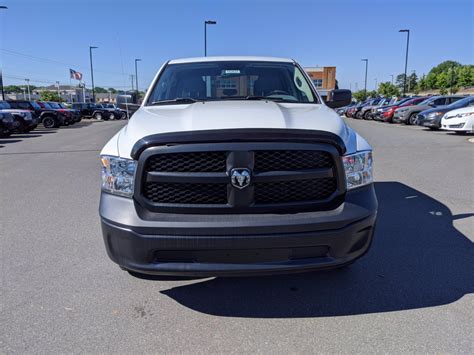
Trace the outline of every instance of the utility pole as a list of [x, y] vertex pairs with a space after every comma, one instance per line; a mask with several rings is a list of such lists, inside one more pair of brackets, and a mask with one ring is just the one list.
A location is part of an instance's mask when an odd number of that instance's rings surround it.
[[212, 20], [206, 20], [204, 23], [204, 56], [207, 56], [207, 25], [213, 25], [217, 24], [217, 22]]
[[29, 85], [30, 79], [25, 79], [27, 86], [28, 96], [28, 100], [32, 101], [31, 100], [30, 88]]
[[130, 76], [131, 80], [132, 92], [135, 90], [134, 85], [134, 76], [132, 73]]
[[94, 85], [93, 68], [92, 51], [92, 49], [96, 49], [99, 47], [91, 46], [89, 48], [90, 54], [90, 58], [91, 74], [92, 92], [92, 96], [94, 104], [95, 102], [95, 90]]
[[401, 32], [406, 32], [407, 34], [406, 54], [405, 63], [404, 82], [403, 96], [404, 94], [405, 96], [407, 89], [407, 68], [408, 56], [409, 44], [410, 30], [408, 29], [402, 29], [398, 31]]
[[361, 61], [365, 61], [366, 65], [365, 74], [364, 93], [365, 98], [367, 98], [367, 82], [368, 66], [368, 59], [361, 59]]
[[139, 95], [138, 82], [137, 63], [138, 62], [143, 60], [140, 59], [135, 59], [135, 74], [136, 88], [137, 100], [139, 99]]
[[26, 88], [22, 87], [21, 88], [23, 92], [23, 99], [26, 100]]

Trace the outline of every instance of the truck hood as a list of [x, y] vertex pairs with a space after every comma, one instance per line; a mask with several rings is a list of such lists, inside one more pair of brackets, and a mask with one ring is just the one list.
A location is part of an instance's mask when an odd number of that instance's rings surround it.
[[192, 104], [153, 106], [143, 106], [133, 115], [128, 124], [119, 133], [117, 141], [117, 148], [119, 155], [125, 158], [129, 158], [134, 144], [143, 137], [156, 134], [174, 132], [252, 128], [303, 129], [325, 131], [338, 135], [344, 142], [348, 151], [351, 151], [350, 144], [354, 134], [336, 112], [322, 104], [305, 104], [279, 103], [271, 101], [220, 101], [218, 102], [200, 102]]

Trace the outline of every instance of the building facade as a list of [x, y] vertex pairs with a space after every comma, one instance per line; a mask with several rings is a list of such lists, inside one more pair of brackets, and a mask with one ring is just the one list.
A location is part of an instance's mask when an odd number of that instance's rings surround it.
[[332, 66], [328, 67], [308, 67], [304, 68], [304, 69], [312, 81], [321, 96], [327, 96], [328, 91], [336, 89], [336, 67]]

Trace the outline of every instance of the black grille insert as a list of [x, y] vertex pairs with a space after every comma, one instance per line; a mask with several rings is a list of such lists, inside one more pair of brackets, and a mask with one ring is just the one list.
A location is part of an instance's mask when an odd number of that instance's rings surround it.
[[267, 150], [263, 151], [255, 151], [255, 172], [276, 171], [289, 171], [309, 169], [326, 168], [332, 167], [333, 163], [332, 156], [328, 153], [323, 151], [299, 150]]
[[212, 152], [196, 152], [174, 153], [154, 155], [147, 160], [145, 169], [146, 171], [169, 172], [226, 172], [226, 162], [227, 156], [226, 152]]
[[323, 179], [318, 179], [294, 181], [286, 181], [263, 183], [256, 183], [254, 199], [256, 204], [286, 203], [291, 202], [303, 202], [321, 200], [330, 197], [336, 190], [337, 185], [335, 178], [321, 178]]
[[227, 185], [225, 184], [188, 183], [159, 183], [149, 182], [144, 184], [144, 196], [151, 201], [156, 203], [197, 204], [227, 204]]

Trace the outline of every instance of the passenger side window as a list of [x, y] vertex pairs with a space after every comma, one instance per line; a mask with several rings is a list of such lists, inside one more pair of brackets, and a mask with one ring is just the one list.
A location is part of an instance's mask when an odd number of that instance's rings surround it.
[[445, 105], [446, 103], [446, 98], [439, 98], [435, 100], [434, 99], [433, 104], [436, 106]]
[[452, 98], [448, 98], [448, 102], [447, 104], [453, 103], [459, 100], [460, 99], [462, 98], [460, 97], [450, 97]]

